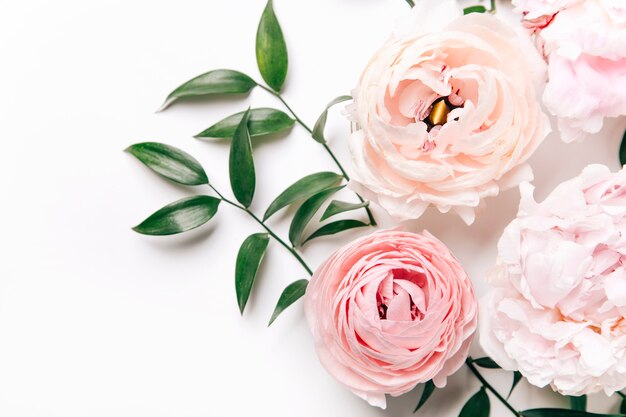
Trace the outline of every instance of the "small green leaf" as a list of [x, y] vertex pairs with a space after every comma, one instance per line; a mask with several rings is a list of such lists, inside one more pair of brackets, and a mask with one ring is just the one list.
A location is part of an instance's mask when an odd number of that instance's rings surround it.
[[304, 295], [309, 281], [306, 279], [302, 279], [294, 282], [290, 284], [285, 288], [280, 296], [274, 311], [267, 326], [270, 326], [280, 314], [292, 304]]
[[302, 242], [303, 234], [306, 227], [312, 218], [324, 202], [332, 195], [342, 188], [344, 186], [338, 186], [322, 191], [306, 200], [298, 209], [295, 214], [290, 225], [289, 234], [289, 238], [293, 246], [299, 246]]
[[258, 84], [247, 75], [237, 71], [226, 69], [218, 69], [200, 75], [188, 81], [176, 88], [173, 92], [169, 94], [164, 103], [158, 111], [162, 111], [175, 101], [182, 98], [217, 95], [236, 94], [244, 94], [248, 92]]
[[303, 177], [294, 183], [282, 192], [270, 205], [266, 211], [263, 218], [264, 221], [281, 209], [297, 201], [308, 198], [322, 191], [335, 186], [341, 182], [342, 176], [332, 172], [320, 172]]
[[522, 411], [520, 412], [521, 416], [526, 417], [624, 417], [624, 414], [598, 414], [581, 411], [565, 409], [549, 408], [541, 408], [537, 409], [533, 409]]
[[464, 15], [466, 15], [472, 13], [485, 13], [488, 11], [487, 10], [484, 6], [478, 5], [474, 6], [471, 6], [464, 9], [463, 10]]
[[208, 179], [206, 174], [199, 162], [190, 155], [179, 149], [165, 144], [153, 142], [145, 142], [132, 145], [125, 150], [134, 156], [153, 171], [170, 180], [185, 185], [199, 185], [208, 183]]
[[522, 375], [519, 371], [514, 371], [513, 374], [513, 380], [512, 385], [509, 392], [507, 396], [507, 400], [510, 397], [515, 388], [521, 380], [523, 376]]
[[490, 411], [490, 401], [484, 387], [480, 387], [482, 388], [468, 400], [460, 412], [459, 417], [489, 417]]
[[150, 216], [140, 224], [132, 229], [139, 233], [149, 235], [169, 235], [184, 232], [195, 228], [205, 223], [213, 217], [217, 211], [219, 204], [221, 200], [210, 196], [200, 195], [181, 199], [162, 208]]
[[586, 394], [581, 396], [569, 396], [570, 402], [570, 408], [573, 410], [582, 411], [586, 411], [587, 403], [587, 398]]
[[337, 200], [333, 200], [326, 209], [320, 219], [322, 221], [328, 218], [341, 213], [358, 209], [368, 207], [369, 203], [367, 201], [360, 203], [351, 203]]
[[280, 91], [286, 78], [288, 66], [288, 56], [285, 42], [281, 28], [274, 12], [272, 0], [268, 0], [267, 4], [264, 10], [258, 27], [256, 39], [256, 57], [259, 70], [264, 80], [270, 87], [276, 91]]
[[349, 229], [367, 226], [369, 225], [361, 221], [349, 219], [347, 220], [339, 220], [325, 225], [321, 227], [310, 235], [302, 244], [304, 244], [313, 239], [323, 236], [332, 235]]
[[245, 239], [240, 248], [236, 260], [235, 283], [238, 305], [241, 313], [243, 313], [254, 283], [259, 267], [267, 248], [269, 241], [269, 235], [266, 233], [257, 233], [249, 236]]
[[435, 390], [435, 386], [431, 379], [424, 384], [424, 387], [419, 401], [413, 412], [417, 412], [427, 401]]
[[249, 207], [252, 201], [254, 195], [256, 178], [252, 152], [251, 140], [248, 129], [249, 109], [242, 118], [234, 134], [231, 144], [229, 159], [229, 171], [231, 187], [236, 198], [243, 206]]
[[490, 369], [500, 369], [500, 366], [492, 359], [488, 357], [481, 357], [483, 358], [478, 358], [473, 360], [473, 363], [478, 366], [483, 368]]
[[626, 132], [624, 132], [624, 136], [622, 138], [622, 142], [619, 148], [619, 160], [620, 164], [625, 165], [626, 165]]
[[[258, 108], [250, 110], [248, 129], [251, 137], [260, 136], [280, 132], [289, 129], [294, 125], [295, 121], [282, 111], [270, 108]], [[195, 136], [198, 138], [232, 138], [236, 129], [245, 113], [245, 111], [230, 116], [218, 122], [202, 132]]]
[[319, 117], [315, 124], [312, 132], [312, 136], [317, 142], [322, 143], [326, 143], [326, 140], [324, 136], [324, 131], [327, 119], [329, 109], [336, 104], [346, 101], [353, 99], [348, 95], [344, 95], [338, 97], [333, 100], [327, 105], [325, 109]]

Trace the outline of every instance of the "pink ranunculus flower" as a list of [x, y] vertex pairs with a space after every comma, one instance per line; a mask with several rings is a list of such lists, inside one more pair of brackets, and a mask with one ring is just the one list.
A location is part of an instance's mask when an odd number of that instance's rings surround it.
[[523, 22], [535, 35], [538, 47], [548, 62], [548, 82], [542, 99], [550, 112], [557, 117], [559, 130], [565, 143], [584, 138], [587, 134], [596, 133], [602, 129], [604, 118], [626, 115], [626, 0], [513, 0], [515, 10], [523, 14]]
[[542, 387], [549, 384], [562, 394], [578, 396], [603, 390], [608, 395], [626, 387], [626, 169], [613, 174], [604, 165], [590, 165], [577, 177], [561, 184], [541, 203], [534, 202], [532, 186], [526, 183], [521, 186], [522, 197], [518, 216], [506, 228], [499, 242], [497, 264], [488, 277], [495, 288], [481, 300], [481, 316], [480, 342], [486, 352], [506, 370], [519, 370], [532, 384]]
[[414, 219], [420, 217], [428, 206], [436, 206], [442, 213], [453, 209], [468, 225], [474, 221], [475, 209], [484, 197], [492, 196], [532, 178], [532, 171], [526, 162], [549, 132], [549, 121], [542, 111], [538, 97], [545, 81], [545, 63], [527, 36], [517, 35], [494, 15], [474, 13], [464, 16], [452, 0], [420, 0], [414, 9], [411, 22], [398, 30], [372, 58], [363, 73], [357, 87], [353, 92], [354, 102], [348, 110], [358, 128], [351, 137], [350, 146], [353, 163], [351, 187], [384, 208], [397, 220]]
[[397, 396], [409, 391], [418, 384], [432, 380], [437, 387], [445, 386], [447, 377], [457, 371], [466, 358], [477, 324], [477, 305], [471, 282], [460, 264], [445, 245], [428, 233], [418, 234], [395, 230], [378, 232], [357, 240], [335, 252], [315, 273], [308, 286], [305, 298], [305, 313], [314, 338], [318, 356], [329, 373], [355, 393], [373, 405], [386, 408], [385, 394]]

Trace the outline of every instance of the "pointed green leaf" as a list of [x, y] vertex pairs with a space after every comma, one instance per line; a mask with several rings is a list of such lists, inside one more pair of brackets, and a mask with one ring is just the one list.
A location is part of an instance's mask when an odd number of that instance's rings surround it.
[[625, 165], [626, 165], [626, 132], [624, 132], [624, 136], [622, 138], [622, 143], [620, 144], [619, 151], [619, 160], [620, 164]]
[[487, 10], [484, 6], [478, 5], [474, 6], [471, 6], [464, 9], [463, 10], [464, 15], [466, 15], [472, 13], [483, 13], [487, 12]]
[[292, 304], [304, 295], [309, 281], [306, 279], [302, 279], [294, 282], [290, 284], [285, 288], [280, 296], [274, 311], [270, 319], [268, 326], [270, 326], [280, 314]]
[[478, 366], [483, 368], [490, 369], [500, 369], [500, 367], [494, 360], [489, 357], [481, 357], [483, 358], [478, 358], [473, 360], [473, 363]]
[[586, 394], [581, 396], [569, 396], [570, 402], [570, 408], [573, 410], [582, 411], [586, 411], [587, 403], [587, 398]]
[[332, 195], [342, 188], [344, 186], [338, 186], [322, 191], [306, 200], [298, 209], [295, 214], [290, 225], [289, 234], [289, 238], [293, 246], [299, 246], [302, 242], [304, 230], [312, 218], [326, 200]]
[[169, 235], [184, 232], [195, 228], [205, 223], [212, 218], [217, 211], [219, 204], [221, 200], [210, 196], [200, 195], [181, 199], [162, 208], [150, 216], [140, 224], [132, 229], [139, 233], [149, 235]]
[[237, 71], [226, 69], [218, 69], [200, 75], [182, 84], [169, 94], [164, 103], [158, 111], [162, 111], [175, 101], [182, 98], [232, 94], [244, 94], [248, 92], [258, 84], [247, 75]]
[[326, 209], [320, 219], [322, 221], [328, 218], [341, 213], [358, 209], [368, 207], [369, 203], [367, 201], [360, 203], [351, 203], [337, 200], [333, 200]]
[[322, 191], [335, 186], [341, 182], [342, 176], [332, 172], [320, 172], [303, 177], [297, 181], [282, 192], [269, 206], [264, 215], [263, 220], [266, 220], [275, 213], [285, 207], [297, 201], [308, 198]]
[[429, 381], [424, 384], [424, 387], [419, 401], [416, 407], [413, 412], [417, 412], [427, 401], [435, 390], [435, 386], [431, 379]]
[[259, 267], [267, 248], [269, 241], [269, 235], [266, 233], [257, 233], [249, 236], [245, 239], [240, 248], [236, 260], [235, 283], [238, 305], [241, 313], [243, 313], [254, 283]]
[[329, 109], [336, 104], [346, 101], [353, 99], [348, 95], [344, 95], [338, 97], [333, 100], [327, 105], [325, 109], [319, 117], [315, 124], [312, 132], [312, 136], [317, 142], [322, 143], [326, 143], [326, 140], [324, 136], [324, 131], [327, 119]]
[[256, 181], [254, 163], [252, 155], [252, 151], [251, 140], [248, 129], [249, 109], [242, 118], [234, 134], [231, 144], [229, 159], [229, 171], [231, 187], [236, 198], [243, 206], [248, 207], [250, 206], [254, 194]]
[[598, 414], [581, 411], [565, 409], [549, 408], [541, 408], [537, 409], [532, 409], [519, 412], [521, 416], [526, 417], [625, 417], [625, 414]]
[[468, 400], [460, 412], [459, 417], [489, 417], [490, 411], [490, 401], [484, 387], [480, 387], [482, 388]]
[[513, 374], [513, 380], [512, 385], [509, 392], [507, 396], [507, 400], [510, 397], [515, 388], [521, 380], [523, 376], [522, 375], [519, 371], [514, 371]]
[[125, 150], [134, 156], [153, 171], [170, 180], [185, 185], [199, 185], [208, 183], [208, 179], [206, 174], [199, 162], [190, 155], [179, 149], [165, 144], [153, 142], [145, 142], [132, 145]]
[[261, 74], [266, 83], [275, 91], [280, 91], [286, 78], [288, 66], [288, 56], [285, 42], [281, 28], [274, 12], [272, 0], [268, 0], [260, 21], [257, 32], [256, 41], [256, 55], [258, 67]]
[[349, 229], [367, 226], [369, 225], [361, 221], [349, 219], [347, 220], [339, 220], [325, 225], [321, 227], [311, 234], [302, 244], [304, 244], [313, 239], [323, 236], [332, 235]]
[[[260, 136], [280, 132], [289, 129], [294, 125], [295, 121], [282, 111], [270, 108], [258, 108], [250, 110], [248, 129], [251, 137]], [[245, 113], [245, 111], [230, 116], [218, 122], [202, 132], [195, 136], [198, 138], [232, 138], [236, 129]]]

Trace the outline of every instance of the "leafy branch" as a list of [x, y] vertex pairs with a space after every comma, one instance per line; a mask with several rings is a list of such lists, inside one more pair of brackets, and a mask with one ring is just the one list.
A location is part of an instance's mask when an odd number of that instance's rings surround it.
[[[493, 359], [486, 357], [476, 358], [468, 357], [466, 360], [466, 365], [472, 374], [481, 384], [479, 391], [469, 398], [459, 413], [459, 417], [488, 417], [490, 413], [490, 402], [487, 391], [493, 394], [515, 417], [626, 417], [626, 395], [619, 391], [615, 393], [621, 397], [620, 414], [597, 414], [586, 411], [587, 405], [587, 396], [568, 396], [570, 403], [570, 408], [538, 408], [519, 411], [509, 403], [508, 399], [515, 388], [523, 377], [519, 371], [513, 372], [513, 383], [506, 398], [497, 391], [484, 377], [477, 368], [492, 369], [502, 369]], [[428, 381], [424, 386], [418, 403], [413, 413], [421, 409], [435, 391], [435, 387], [432, 381]]]

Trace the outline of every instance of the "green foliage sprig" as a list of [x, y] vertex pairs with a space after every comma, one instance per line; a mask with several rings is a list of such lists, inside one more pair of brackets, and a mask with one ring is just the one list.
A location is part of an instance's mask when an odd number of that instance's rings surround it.
[[[324, 133], [329, 107], [350, 100], [351, 96], [341, 96], [331, 101], [323, 111], [312, 129], [299, 118], [280, 93], [286, 79], [288, 67], [288, 53], [283, 33], [273, 8], [272, 0], [268, 0], [258, 26], [256, 38], [256, 58], [259, 71], [267, 87], [242, 72], [230, 69], [219, 69], [206, 72], [182, 84], [170, 93], [159, 110], [164, 110], [175, 103], [190, 98], [214, 99], [225, 95], [244, 96], [257, 86], [275, 97], [284, 105], [288, 113], [272, 108], [249, 108], [218, 121], [194, 137], [204, 140], [213, 138], [229, 139], [229, 179], [234, 200], [227, 197], [210, 182], [204, 169], [196, 159], [182, 150], [162, 143], [149, 142], [134, 144], [126, 150], [156, 173], [169, 180], [187, 186], [208, 186], [214, 195], [197, 195], [184, 198], [163, 207], [133, 228], [136, 232], [151, 235], [167, 235], [181, 233], [203, 225], [216, 215], [221, 202], [237, 209], [253, 219], [264, 231], [247, 236], [239, 250], [235, 267], [235, 287], [239, 309], [243, 313], [252, 290], [261, 263], [271, 238], [283, 246], [300, 264], [308, 275], [314, 273], [297, 249], [308, 241], [354, 228], [377, 224], [366, 202], [357, 193], [358, 203], [333, 200], [322, 214], [321, 222], [338, 214], [363, 209], [368, 217], [368, 223], [355, 219], [345, 219], [322, 224], [313, 232], [306, 236], [307, 228], [330, 197], [345, 186], [349, 176], [326, 142]], [[274, 199], [260, 219], [250, 208], [256, 190], [256, 170], [253, 156], [254, 138], [290, 130], [295, 124], [301, 125], [326, 151], [341, 173], [317, 172], [297, 180]], [[288, 285], [279, 298], [269, 323], [304, 294], [308, 280], [300, 279]], [[271, 216], [282, 209], [294, 205], [298, 206], [289, 228], [289, 243], [272, 230], [266, 223]]]

